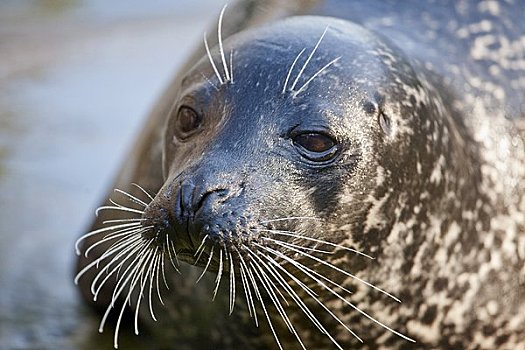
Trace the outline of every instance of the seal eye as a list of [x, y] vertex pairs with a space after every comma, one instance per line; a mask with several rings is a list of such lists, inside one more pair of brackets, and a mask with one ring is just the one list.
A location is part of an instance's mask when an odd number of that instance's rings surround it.
[[304, 133], [296, 136], [293, 140], [294, 143], [304, 157], [310, 160], [320, 162], [329, 160], [335, 156], [338, 149], [334, 140], [330, 137], [326, 135], [319, 133]]
[[196, 111], [190, 107], [185, 106], [181, 106], [178, 111], [177, 115], [176, 124], [176, 128], [179, 138], [183, 139], [187, 138], [193, 134], [198, 130], [202, 123], [202, 119], [200, 115]]

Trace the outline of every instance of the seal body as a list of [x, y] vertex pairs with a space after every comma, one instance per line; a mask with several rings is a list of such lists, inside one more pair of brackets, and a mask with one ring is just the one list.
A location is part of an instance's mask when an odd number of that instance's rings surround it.
[[[79, 258], [80, 286], [87, 298], [92, 291], [107, 316], [119, 298], [131, 305], [136, 319], [148, 323], [160, 346], [183, 348], [257, 348], [468, 349], [525, 349], [525, 155], [522, 107], [525, 89], [525, 31], [520, 16], [525, 5], [485, 1], [448, 2], [438, 5], [431, 2], [327, 1], [307, 4], [309, 16], [292, 17], [240, 30], [222, 29], [220, 18], [218, 45], [206, 45], [206, 52], [185, 68], [166, 97], [171, 109], [160, 108], [165, 117], [151, 117], [151, 132], [141, 144], [139, 167], [124, 172], [120, 180], [142, 184], [154, 197], [125, 194], [136, 206], [108, 205], [82, 247], [88, 258]], [[251, 8], [244, 17], [251, 24], [263, 16]], [[168, 259], [185, 271], [180, 275], [166, 267]], [[136, 214], [137, 218], [116, 218], [114, 211]], [[103, 274], [121, 276], [113, 283]], [[170, 289], [161, 292], [163, 278]]]

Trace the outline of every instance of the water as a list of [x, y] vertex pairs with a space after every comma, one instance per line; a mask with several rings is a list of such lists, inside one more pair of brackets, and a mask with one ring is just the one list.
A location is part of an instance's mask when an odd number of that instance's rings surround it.
[[[98, 321], [82, 304], [72, 283], [74, 260], [73, 243], [92, 219], [94, 210], [109, 186], [115, 173], [147, 113], [176, 70], [200, 39], [204, 30], [215, 19], [222, 4], [216, 1], [165, 0], [149, 2], [139, 0], [110, 2], [101, 0], [79, 1], [54, 0], [26, 1], [4, 0], [0, 5], [0, 349], [112, 349], [111, 331], [99, 336]], [[148, 338], [123, 335], [120, 349], [150, 348]]]

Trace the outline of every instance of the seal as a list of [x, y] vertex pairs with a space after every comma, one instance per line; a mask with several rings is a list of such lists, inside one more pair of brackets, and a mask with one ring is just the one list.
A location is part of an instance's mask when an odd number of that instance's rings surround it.
[[195, 348], [254, 348], [467, 349], [525, 349], [525, 153], [522, 112], [519, 107], [525, 95], [525, 47], [523, 26], [511, 4], [469, 1], [438, 7], [427, 2], [392, 7], [390, 3], [325, 1], [310, 11], [318, 16], [291, 17], [241, 31], [222, 40], [223, 11], [219, 19], [217, 46], [211, 47], [205, 38], [205, 54], [181, 75], [167, 118], [163, 130], [162, 160], [146, 162], [144, 167], [155, 166], [153, 179], [132, 179], [155, 187], [119, 190], [120, 201], [113, 200], [99, 209], [101, 215], [93, 230], [79, 240], [78, 282], [84, 295], [103, 309], [102, 328], [112, 313], [116, 315], [115, 348], [122, 319], [128, 311], [137, 334], [139, 319], [146, 324], [160, 347]]

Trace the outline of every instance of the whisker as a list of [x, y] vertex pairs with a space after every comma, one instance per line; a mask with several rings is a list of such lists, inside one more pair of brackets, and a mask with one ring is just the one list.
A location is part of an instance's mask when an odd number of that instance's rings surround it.
[[[311, 252], [315, 252], [325, 254], [333, 254], [333, 252], [310, 247], [306, 247], [298, 245], [292, 243], [286, 242], [288, 244], [298, 249], [303, 249]], [[262, 239], [267, 241], [274, 242], [283, 242], [278, 240], [277, 240], [267, 237], [262, 237]]]
[[130, 237], [124, 237], [120, 239], [115, 242], [97, 259], [101, 262], [116, 252], [122, 250], [125, 246], [129, 245], [126, 243], [138, 242], [142, 241], [142, 237], [139, 235], [134, 235]]
[[159, 302], [163, 305], [165, 305], [163, 299], [161, 295], [160, 288], [159, 276], [161, 275], [161, 267], [160, 269], [162, 259], [161, 254], [157, 254], [156, 261], [154, 267], [154, 272], [153, 274], [156, 278], [156, 286], [157, 294]]
[[114, 191], [121, 194], [125, 196], [133, 202], [144, 207], [146, 207], [149, 205], [140, 199], [132, 195], [131, 194], [119, 189], [114, 189]]
[[303, 54], [306, 49], [307, 48], [303, 48], [300, 52], [295, 58], [287, 74], [282, 91], [282, 93], [283, 95], [286, 91], [287, 85], [289, 81], [292, 71], [301, 55]]
[[233, 74], [233, 48], [230, 52], [230, 84], [232, 84], [234, 83]]
[[[168, 252], [169, 259], [171, 264], [174, 268], [179, 274], [181, 273], [177, 266], [175, 265], [171, 251], [173, 245], [170, 245], [170, 241], [168, 235], [165, 236], [166, 240], [166, 245], [165, 245]], [[175, 249], [173, 246], [173, 249], [175, 257], [178, 266], [179, 265], [180, 267], [176, 254]]]
[[[274, 290], [279, 291], [278, 287], [272, 282], [268, 276], [262, 269], [259, 265], [257, 268], [261, 274], [261, 277], [254, 268], [254, 271], [258, 276], [265, 289], [269, 295], [280, 316], [283, 320], [289, 329], [296, 338], [300, 344], [303, 349], [306, 350], [306, 348], [304, 344], [296, 330], [279, 300], [273, 291], [271, 287], [272, 285]], [[266, 265], [262, 260], [260, 260], [261, 264]], [[266, 283], [262, 280], [265, 279]]]
[[327, 26], [313, 49], [307, 59], [305, 63], [301, 69], [298, 75], [294, 81], [290, 89], [292, 91], [293, 91], [298, 81], [302, 75], [307, 66], [317, 50], [327, 31], [329, 27]]
[[290, 217], [285, 217], [281, 218], [273, 219], [262, 221], [259, 223], [264, 224], [270, 223], [283, 221], [298, 220], [311, 220], [322, 221], [322, 219], [315, 217], [305, 217], [297, 216], [294, 216]]
[[219, 91], [219, 89], [208, 77], [201, 73], [202, 77], [217, 91]]
[[370, 283], [332, 264], [309, 254], [295, 248], [283, 242], [275, 242], [275, 243], [291, 250], [313, 260], [318, 262], [339, 272], [354, 279], [371, 288], [372, 288], [396, 301], [396, 302], [401, 303], [401, 300], [393, 295]]
[[75, 284], [78, 284], [80, 278], [89, 270], [95, 266], [96, 266], [102, 261], [113, 254], [119, 250], [116, 250], [110, 253], [109, 255], [107, 251], [101, 257], [91, 262], [80, 270], [76, 275], [74, 280]]
[[126, 208], [128, 207], [117, 202], [111, 198], [110, 197], [109, 201], [111, 204], [117, 207], [122, 208]]
[[[132, 306], [132, 297], [136, 287], [141, 286], [136, 300], [135, 321], [135, 333], [138, 334], [138, 315], [142, 298], [144, 294], [144, 289], [149, 277], [150, 283], [150, 300], [153, 278], [160, 268], [160, 256], [157, 247], [154, 251], [150, 248], [154, 240], [144, 240], [141, 234], [153, 228], [149, 226], [142, 226], [143, 218], [125, 218], [119, 219], [103, 220], [102, 225], [110, 225], [89, 232], [81, 236], [75, 243], [76, 254], [81, 254], [80, 245], [89, 238], [99, 234], [105, 234], [102, 238], [86, 247], [84, 253], [86, 257], [96, 248], [107, 243], [112, 243], [100, 256], [82, 268], [75, 277], [75, 283], [78, 284], [80, 278], [88, 271], [96, 267], [98, 269], [100, 264], [104, 262], [104, 266], [95, 275], [90, 284], [90, 290], [93, 295], [93, 301], [97, 299], [103, 287], [112, 276], [116, 276], [116, 282], [112, 292], [111, 299], [99, 324], [99, 332], [103, 331], [105, 324], [118, 299], [126, 294], [119, 311], [114, 334], [114, 347], [118, 349], [118, 339], [124, 311], [128, 305]], [[119, 211], [134, 214], [143, 215], [143, 210], [132, 208], [109, 199], [110, 205], [101, 206], [95, 212], [97, 216], [103, 211]], [[123, 190], [115, 189], [114, 191], [122, 195], [132, 202], [144, 208], [149, 205], [145, 201]], [[153, 197], [143, 188], [136, 184], [132, 184], [145, 194], [152, 201]], [[157, 273], [157, 288], [159, 283]], [[153, 312], [151, 316], [155, 319]], [[123, 292], [127, 288], [127, 293]]]
[[149, 247], [151, 244], [151, 242], [147, 242], [149, 243], [143, 245], [142, 249], [137, 252], [135, 258], [130, 264], [124, 271], [121, 278], [118, 280], [113, 292], [111, 304], [114, 304], [120, 293], [119, 290], [121, 291], [125, 286], [128, 282], [131, 275], [124, 279], [124, 276], [129, 275], [129, 272], [133, 270], [134, 263], [136, 266], [136, 261], [140, 262], [143, 261], [144, 256], [147, 255]]
[[154, 199], [152, 195], [142, 187], [136, 183], [133, 183], [131, 184], [140, 190], [147, 196], [150, 201], [153, 201]]
[[165, 256], [166, 258], [165, 251], [166, 247], [164, 246], [163, 245], [163, 249], [161, 261], [161, 270], [164, 284], [167, 290], [169, 290], [170, 289], [168, 284], [167, 281], [165, 273]]
[[[114, 295], [119, 296], [122, 292], [124, 288], [133, 276], [135, 276], [132, 281], [136, 279], [136, 272], [140, 267], [143, 261], [144, 255], [139, 255], [131, 262], [130, 267], [134, 267], [131, 270], [127, 269], [121, 279], [125, 279], [124, 284], [119, 288], [114, 290]], [[118, 337], [121, 319], [126, 305], [131, 294], [133, 290], [131, 284], [130, 286], [128, 294], [123, 303], [120, 314], [118, 318], [115, 331], [114, 342], [114, 347], [118, 349]], [[112, 300], [106, 309], [99, 326], [99, 332], [103, 332], [103, 329], [108, 317], [110, 312], [114, 307], [115, 302], [115, 298], [112, 298]]]
[[[152, 297], [153, 286], [153, 282], [155, 278], [155, 267], [157, 260], [158, 255], [156, 255], [157, 253], [158, 248], [157, 246], [153, 254], [156, 258], [152, 259], [153, 267], [152, 266], [148, 267], [148, 274], [146, 277], [149, 275], [149, 283], [148, 302], [150, 314], [153, 320], [157, 322], [153, 308]], [[159, 297], [162, 304], [163, 304], [162, 298], [161, 298], [159, 293]], [[158, 279], [157, 277], [157, 293], [158, 291]]]
[[281, 318], [290, 331], [292, 333], [294, 329], [292, 324], [277, 297], [271, 287], [267, 285], [267, 281], [264, 277], [265, 275], [259, 265], [254, 263], [254, 259], [248, 263], [257, 278], [258, 278], [267, 294], [270, 298]]
[[95, 213], [97, 217], [98, 216], [100, 212], [106, 210], [110, 211], [112, 210], [117, 211], [121, 211], [133, 213], [141, 215], [143, 214], [143, 211], [131, 208], [125, 207], [116, 203], [111, 200], [109, 201], [113, 204], [115, 204], [113, 206], [109, 205], [110, 206], [102, 206], [96, 209]]
[[222, 9], [219, 18], [217, 31], [218, 33], [218, 39], [219, 49], [223, 65], [225, 76], [226, 77], [225, 81], [227, 82], [231, 80], [227, 65], [223, 47], [222, 36], [222, 26], [223, 18], [225, 11], [227, 7], [227, 3]]
[[[339, 319], [335, 314], [316, 297], [310, 288], [304, 288], [301, 282], [301, 288], [318, 304], [335, 320], [339, 323], [351, 334], [358, 340], [362, 343], [362, 339]], [[289, 277], [297, 283], [299, 281], [296, 277], [281, 266], [272, 259], [269, 259], [270, 263], [271, 263], [285, 273]], [[331, 340], [333, 344], [341, 350], [344, 350], [339, 344], [332, 336], [329, 332], [325, 331], [324, 334]]]
[[140, 272], [135, 276], [141, 276], [140, 286], [140, 290], [137, 297], [136, 306], [134, 314], [134, 333], [139, 336], [138, 317], [140, 308], [141, 300], [142, 299], [145, 286], [146, 282], [142, 279], [143, 267], [146, 265], [144, 264], [143, 263], [141, 272]]
[[[170, 240], [170, 245], [173, 252], [173, 256], [174, 255], [177, 266], [180, 266], [180, 263], [178, 259], [175, 246], [173, 242], [171, 241]], [[179, 273], [181, 272], [177, 269], [177, 270]]]
[[[138, 236], [142, 233], [147, 231], [146, 229], [142, 228], [131, 229], [127, 229], [121, 230], [109, 234], [100, 240], [95, 242], [88, 247], [84, 253], [84, 257], [88, 257], [89, 253], [95, 248], [103, 244], [114, 240], [118, 238], [122, 238], [118, 241], [114, 243], [118, 243], [122, 240], [126, 240], [131, 236]], [[110, 247], [106, 251], [112, 248]]]
[[[121, 323], [122, 319], [126, 306], [130, 300], [133, 291], [140, 277], [140, 274], [136, 272], [144, 265], [142, 264], [148, 263], [143, 260], [138, 262], [136, 268], [131, 272], [129, 277], [134, 276], [129, 286], [129, 290], [127, 295], [123, 303], [117, 320], [114, 337], [114, 346], [117, 350], [118, 346], [118, 337]], [[114, 301], [110, 304], [111, 308], [114, 304]], [[146, 254], [146, 258], [150, 256], [149, 254]], [[127, 285], [127, 281], [123, 286]], [[110, 309], [108, 306], [108, 312]]]
[[306, 272], [303, 270], [305, 270], [321, 278], [331, 284], [339, 288], [345, 292], [349, 294], [353, 294], [352, 292], [345, 288], [343, 286], [327, 277], [320, 273], [303, 265], [304, 264], [297, 263], [297, 265], [294, 265], [295, 267], [304, 272]]
[[357, 254], [372, 260], [375, 260], [375, 258], [369, 255], [354, 249], [338, 244], [324, 240], [319, 239], [306, 236], [297, 234], [291, 231], [276, 230], [264, 229], [258, 229], [257, 231], [265, 232], [269, 232], [273, 234], [278, 235], [287, 236], [319, 243], [325, 245], [327, 245], [341, 249]]
[[247, 298], [248, 309], [250, 310], [251, 308], [250, 316], [254, 315], [253, 316], [256, 327], [258, 327], [258, 321], [257, 314], [254, 301], [251, 290], [248, 278], [249, 277], [248, 272], [248, 268], [241, 254], [239, 254], [239, 258], [241, 271], [241, 275], [244, 275], [244, 278], [246, 282], [247, 291], [249, 296], [249, 301]]
[[[255, 258], [262, 264], [265, 264], [259, 256], [251, 250], [248, 246], [244, 245], [243, 244], [244, 249], [245, 249]], [[289, 306], [289, 303], [285, 296], [284, 296], [278, 288], [275, 289], [280, 296], [286, 304], [287, 305]]]
[[230, 315], [233, 313], [235, 301], [235, 292], [236, 294], [235, 285], [235, 277], [233, 259], [231, 253], [229, 251], [230, 269]]
[[216, 286], [213, 292], [213, 296], [212, 300], [215, 300], [216, 295], [219, 287], [222, 275], [223, 269], [223, 253], [222, 255], [223, 250], [221, 247], [220, 251], [219, 268], [219, 269], [217, 277], [215, 283], [216, 281]]
[[[303, 273], [304, 273], [314, 280], [317, 284], [348, 305], [361, 314], [367, 318], [385, 329], [402, 338], [412, 342], [416, 341], [412, 339], [399, 332], [396, 331], [390, 327], [379, 321], [360, 309], [352, 303], [347, 300], [338, 293], [318, 279], [311, 274], [302, 269]], [[293, 265], [297, 267], [301, 266], [303, 267], [305, 266], [279, 252], [267, 247], [264, 247], [257, 244], [257, 246], [281, 257], [289, 262]]]
[[272, 333], [275, 340], [280, 350], [283, 350], [283, 348], [272, 323], [266, 308], [264, 304], [264, 301], [261, 295], [257, 286], [257, 284], [252, 272], [251, 269], [247, 269], [248, 276], [251, 281], [253, 287], [257, 298], [258, 299], [262, 309]]
[[141, 218], [131, 218], [129, 219], [122, 219], [106, 220], [102, 222], [104, 225], [112, 223], [121, 223], [132, 222], [139, 223], [145, 220]]
[[207, 41], [206, 32], [204, 34], [204, 41], [206, 52], [212, 67], [221, 85], [224, 84], [223, 78], [221, 77], [213, 59], [210, 51], [209, 46]]
[[[266, 255], [260, 252], [254, 255], [262, 264], [281, 286], [295, 302], [303, 312], [311, 321], [323, 334], [327, 333], [326, 329], [322, 325], [317, 319], [306, 305], [293, 289], [286, 281], [278, 272], [273, 266], [267, 264], [262, 262], [262, 259], [258, 256], [261, 255], [268, 260], [275, 263], [275, 261]], [[308, 289], [315, 294], [311, 289], [304, 285], [303, 289]]]
[[115, 226], [101, 228], [87, 233], [78, 238], [75, 243], [75, 250], [77, 255], [81, 254], [80, 248], [80, 244], [85, 240], [90, 237], [91, 237], [100, 233], [117, 230], [119, 229], [133, 227], [139, 227], [141, 223], [126, 223], [128, 224], [114, 225]]
[[244, 268], [241, 263], [241, 265], [239, 267], [241, 280], [244, 292], [247, 305], [247, 308], [249, 312], [250, 317], [253, 317], [252, 311], [250, 307], [250, 300], [251, 296], [249, 297], [246, 283], [248, 282], [245, 280], [246, 276], [245, 275]]
[[196, 281], [195, 284], [199, 283], [199, 282], [202, 278], [206, 272], [209, 267], [210, 264], [212, 260], [214, 252], [214, 247], [212, 247], [210, 252], [210, 256], [209, 257], [205, 267], [200, 275]]
[[[286, 299], [282, 294], [275, 284], [269, 278], [265, 272], [261, 269], [260, 265], [266, 264], [255, 254], [252, 251], [248, 250], [251, 255], [257, 258], [258, 263], [256, 265], [254, 260], [250, 261], [250, 265], [252, 268], [255, 266], [254, 272], [256, 273], [264, 286], [265, 282], [261, 278], [257, 272], [258, 269], [266, 282], [271, 282], [271, 286], [268, 284], [269, 287], [274, 286], [270, 290], [266, 289], [270, 297], [274, 303], [278, 311], [282, 310], [286, 316], [286, 314], [282, 305], [279, 301], [279, 299], [275, 293], [276, 291], [283, 299], [287, 305], [289, 305]], [[283, 319], [288, 328], [292, 331], [293, 327], [291, 323], [287, 317]], [[276, 302], [280, 304], [277, 306]], [[283, 315], [280, 316], [283, 317]]]
[[[141, 301], [144, 296], [144, 290], [147, 283], [148, 276], [151, 272], [151, 266], [154, 260], [155, 253], [149, 252], [144, 262], [141, 267], [137, 277], [140, 276], [141, 281], [140, 284], [140, 289], [137, 298], [134, 321], [134, 331], [136, 335], [139, 335], [138, 318], [140, 307]], [[146, 269], [146, 276], [144, 276], [144, 269]], [[148, 264], [149, 263], [149, 267], [146, 267]], [[156, 319], [153, 317], [154, 321]], [[145, 277], [144, 279], [141, 277]]]
[[87, 258], [92, 250], [98, 246], [102, 244], [110, 242], [116, 240], [116, 241], [112, 243], [109, 247], [104, 250], [103, 256], [120, 244], [133, 238], [139, 238], [135, 236], [136, 230], [141, 230], [133, 228], [132, 230], [127, 229], [120, 231], [118, 231], [114, 234], [109, 235], [98, 241], [96, 241], [86, 248], [84, 255]]
[[112, 243], [98, 258], [93, 261], [96, 262], [98, 269], [100, 263], [109, 257], [117, 252], [121, 251], [127, 246], [136, 242], [139, 243], [142, 241], [142, 237], [139, 235], [131, 235], [133, 236], [119, 238], [116, 242]]
[[[138, 235], [134, 233], [133, 235], [121, 237], [115, 242], [110, 245], [106, 250], [99, 258], [100, 262], [117, 251], [120, 251], [123, 247], [127, 246], [126, 242], [132, 242], [141, 241], [142, 239], [141, 235], [140, 234]], [[98, 269], [98, 264], [97, 267]]]
[[[143, 248], [144, 244], [143, 242], [136, 242], [128, 246], [118, 254], [110, 261], [104, 267], [96, 276], [93, 280], [91, 284], [91, 291], [94, 296], [93, 300], [96, 301], [99, 293], [102, 288], [105, 284], [107, 280], [129, 260], [129, 258], [133, 257], [135, 253], [139, 251]], [[106, 276], [97, 287], [97, 283], [104, 273], [105, 271]], [[110, 272], [109, 270], [112, 265], [118, 262]], [[125, 256], [127, 257], [119, 262], [120, 257]]]
[[[200, 258], [201, 253], [202, 255], [201, 249], [204, 250], [204, 245], [207, 239], [208, 239], [208, 235], [205, 235], [196, 251], [195, 250], [194, 257], [198, 255], [199, 255]], [[198, 257], [195, 263], [200, 259]], [[200, 251], [200, 255], [199, 253]]]
[[[261, 259], [259, 255], [262, 255], [269, 259], [270, 259], [267, 255], [263, 254], [262, 253], [258, 251], [257, 253], [253, 252], [250, 248], [245, 245], [244, 246], [244, 247], [252, 256], [258, 260], [264, 265], [266, 265], [264, 261]], [[286, 298], [282, 295], [280, 291], [278, 289], [279, 294], [280, 294], [288, 306], [289, 304]], [[311, 289], [302, 283], [300, 284], [304, 286], [303, 288], [306, 288]], [[315, 294], [313, 291], [311, 292]]]
[[332, 65], [338, 61], [341, 57], [342, 56], [340, 56], [331, 61], [323, 67], [309, 79], [305, 82], [301, 88], [294, 93], [293, 97], [295, 97], [308, 86], [309, 83], [313, 80], [320, 74], [327, 69]]

